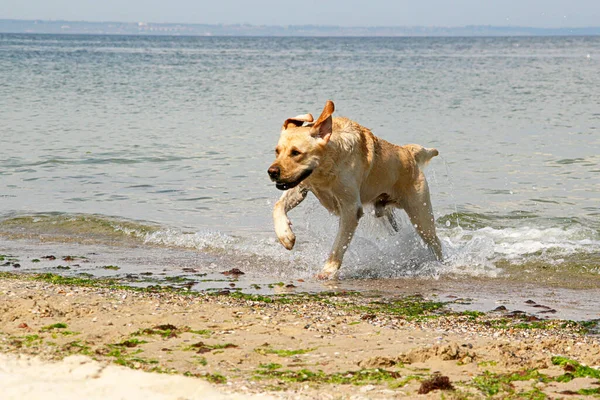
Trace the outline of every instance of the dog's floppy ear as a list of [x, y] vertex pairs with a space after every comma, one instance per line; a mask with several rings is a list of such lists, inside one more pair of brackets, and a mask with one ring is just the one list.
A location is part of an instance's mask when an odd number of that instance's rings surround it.
[[298, 127], [302, 126], [304, 122], [309, 122], [309, 123], [314, 121], [312, 114], [308, 113], [310, 114], [307, 114], [299, 115], [293, 118], [286, 119], [283, 124], [283, 130], [287, 129], [289, 125], [292, 125], [292, 127]]
[[317, 120], [314, 124], [311, 129], [311, 135], [318, 137], [324, 140], [327, 144], [332, 134], [332, 115], [335, 109], [334, 104], [331, 100], [327, 100], [324, 108], [321, 114]]

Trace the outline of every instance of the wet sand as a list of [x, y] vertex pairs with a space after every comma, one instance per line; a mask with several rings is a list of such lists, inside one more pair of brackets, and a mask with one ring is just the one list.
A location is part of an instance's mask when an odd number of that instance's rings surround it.
[[[583, 325], [557, 320], [542, 320], [532, 314], [500, 309], [486, 314], [453, 312], [433, 298], [415, 297], [382, 298], [342, 291], [308, 295], [296, 294], [266, 297], [235, 294], [209, 295], [162, 291], [151, 292], [104, 287], [63, 285], [4, 274], [0, 280], [0, 353], [34, 355], [44, 360], [59, 360], [71, 355], [90, 357], [102, 365], [116, 364], [135, 370], [147, 371], [147, 379], [151, 381], [161, 374], [180, 375], [210, 383], [227, 395], [268, 394], [276, 398], [441, 398], [476, 398], [538, 395], [561, 399], [570, 393], [580, 398], [600, 388], [600, 343], [598, 337], [588, 334]], [[426, 394], [418, 394], [428, 380], [445, 376], [454, 390], [433, 390]], [[45, 370], [55, 374], [58, 381], [65, 371], [48, 365]], [[572, 360], [562, 364], [559, 356]], [[95, 379], [91, 374], [82, 384]], [[597, 369], [582, 369], [583, 364]], [[580, 377], [573, 371], [585, 371]], [[174, 380], [173, 387], [183, 387]]]
[[[537, 269], [524, 270], [508, 266], [498, 277], [472, 276], [465, 274], [446, 274], [435, 277], [424, 277], [381, 279], [345, 279], [337, 281], [316, 281], [310, 272], [291, 271], [289, 266], [274, 266], [257, 256], [253, 258], [220, 252], [200, 252], [195, 249], [177, 248], [119, 241], [112, 245], [89, 242], [57, 242], [55, 237], [47, 242], [43, 239], [25, 240], [5, 240], [0, 234], [0, 248], [5, 256], [0, 265], [0, 272], [51, 273], [74, 277], [109, 278], [129, 286], [143, 287], [156, 286], [177, 288], [209, 293], [226, 291], [265, 295], [311, 293], [334, 291], [357, 291], [367, 295], [378, 296], [419, 295], [445, 302], [451, 310], [488, 312], [500, 306], [506, 307], [508, 311], [522, 311], [544, 319], [550, 318], [580, 321], [600, 319], [600, 309], [596, 303], [600, 295], [600, 274], [562, 271], [549, 266]], [[245, 273], [228, 275], [222, 273], [236, 268]]]

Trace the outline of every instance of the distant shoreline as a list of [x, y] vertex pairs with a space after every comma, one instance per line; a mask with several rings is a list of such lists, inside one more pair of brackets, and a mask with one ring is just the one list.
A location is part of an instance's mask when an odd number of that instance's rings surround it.
[[166, 36], [232, 36], [263, 37], [472, 37], [573, 36], [600, 36], [600, 27], [583, 27], [549, 28], [477, 25], [457, 27], [427, 27], [421, 26], [401, 27], [351, 27], [308, 25], [274, 26], [239, 24], [196, 24], [129, 22], [97, 22], [54, 20], [26, 20], [0, 19], [0, 33], [9, 34], [70, 34], [115, 35]]

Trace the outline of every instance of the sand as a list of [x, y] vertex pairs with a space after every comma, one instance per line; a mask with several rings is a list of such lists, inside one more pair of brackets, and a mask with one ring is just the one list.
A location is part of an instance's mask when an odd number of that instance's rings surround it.
[[[581, 365], [600, 367], [600, 339], [584, 333], [580, 325], [561, 321], [538, 321], [528, 315], [510, 315], [501, 310], [485, 315], [449, 312], [433, 309], [415, 317], [389, 307], [391, 300], [342, 293], [316, 296], [293, 295], [275, 303], [269, 300], [160, 292], [154, 293], [107, 288], [68, 286], [24, 279], [0, 278], [0, 376], [10, 399], [131, 398], [159, 399], [255, 398], [318, 399], [349, 398], [462, 398], [513, 397], [563, 398], [571, 393], [583, 398], [582, 389], [592, 391], [600, 388], [600, 376], [591, 375], [556, 381]], [[426, 381], [439, 376], [447, 377], [454, 390], [433, 390], [426, 394], [418, 394]], [[566, 357], [578, 363], [557, 366], [555, 356]]]

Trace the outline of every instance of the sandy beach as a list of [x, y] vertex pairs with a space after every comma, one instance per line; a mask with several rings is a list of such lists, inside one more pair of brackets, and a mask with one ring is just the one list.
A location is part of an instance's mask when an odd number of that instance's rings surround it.
[[306, 295], [254, 296], [239, 294], [206, 295], [164, 291], [147, 291], [97, 286], [79, 286], [48, 282], [38, 275], [4, 275], [0, 281], [0, 353], [0, 374], [10, 399], [125, 398], [168, 399], [225, 398], [343, 399], [416, 398], [581, 398], [600, 394], [600, 339], [588, 333], [585, 324], [556, 320], [541, 320], [531, 315], [499, 309], [489, 313], [449, 311], [443, 303], [416, 296], [383, 299], [345, 291]]
[[20, 356], [0, 354], [0, 375], [4, 388], [2, 398], [7, 400], [34, 399], [128, 399], [138, 400], [146, 399], [161, 400], [176, 399], [205, 400], [268, 399], [268, 395], [255, 396], [235, 394], [225, 394], [207, 383], [200, 380], [181, 376], [148, 374], [144, 372], [95, 361], [88, 357], [75, 355], [67, 357], [61, 361], [55, 362], [44, 361], [36, 357], [20, 355]]

